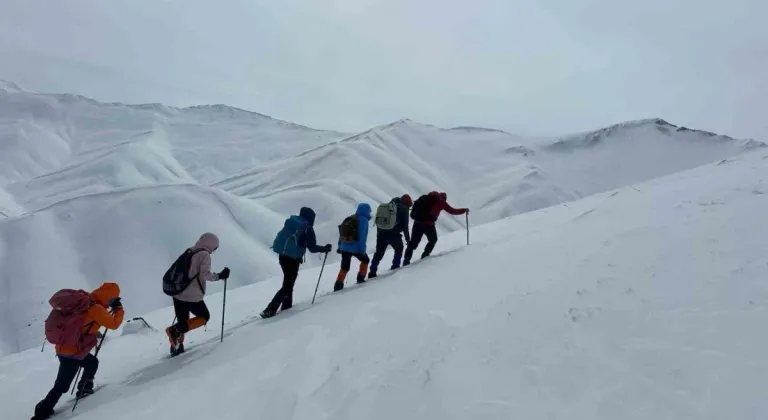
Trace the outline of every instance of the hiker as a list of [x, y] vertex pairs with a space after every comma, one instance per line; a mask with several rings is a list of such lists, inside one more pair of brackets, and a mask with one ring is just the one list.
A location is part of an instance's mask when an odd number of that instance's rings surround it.
[[367, 275], [368, 265], [370, 260], [366, 253], [366, 246], [368, 234], [368, 225], [372, 211], [370, 205], [366, 203], [360, 203], [357, 208], [355, 215], [347, 217], [339, 227], [340, 236], [338, 248], [337, 252], [341, 253], [341, 266], [334, 285], [334, 291], [338, 291], [343, 289], [346, 276], [351, 267], [351, 259], [354, 255], [360, 262], [359, 270], [357, 276], [357, 283], [364, 283]]
[[[46, 321], [46, 338], [55, 344], [55, 349], [59, 363], [58, 373], [53, 387], [43, 399], [35, 407], [33, 420], [49, 419], [54, 413], [53, 409], [63, 394], [67, 392], [79, 369], [83, 369], [81, 378], [77, 386], [77, 399], [94, 393], [94, 380], [99, 364], [97, 357], [89, 352], [97, 345], [101, 326], [113, 330], [119, 328], [123, 321], [124, 311], [121, 303], [119, 286], [115, 283], [106, 282], [91, 293], [80, 290], [63, 289], [55, 294], [49, 301], [54, 308]], [[106, 310], [110, 307], [111, 313]]]
[[394, 270], [400, 268], [401, 261], [404, 247], [402, 233], [405, 237], [406, 244], [410, 242], [409, 225], [409, 210], [413, 203], [412, 198], [407, 193], [402, 196], [393, 198], [389, 203], [380, 205], [377, 211], [375, 221], [377, 228], [377, 238], [376, 249], [370, 267], [368, 279], [377, 277], [378, 265], [385, 255], [387, 247], [391, 246], [395, 252], [390, 270]]
[[411, 237], [404, 255], [403, 267], [410, 264], [413, 253], [418, 247], [423, 235], [427, 237], [428, 242], [420, 258], [428, 257], [431, 253], [438, 239], [435, 223], [443, 210], [453, 215], [461, 215], [469, 212], [469, 208], [463, 208], [455, 209], [447, 203], [447, 194], [444, 192], [433, 191], [428, 194], [420, 196], [414, 203], [411, 213], [411, 217], [414, 221]]
[[[184, 290], [173, 296], [173, 304], [177, 322], [165, 330], [169, 340], [171, 356], [175, 356], [184, 352], [184, 337], [187, 332], [204, 326], [210, 320], [210, 313], [204, 301], [207, 282], [212, 282], [229, 279], [230, 270], [227, 266], [218, 274], [211, 271], [211, 254], [216, 251], [219, 245], [219, 239], [214, 233], [206, 232], [200, 237], [195, 245], [188, 250], [192, 253], [189, 262], [188, 278], [191, 280]], [[190, 319], [190, 313], [196, 316]]]
[[274, 316], [280, 308], [282, 311], [292, 308], [293, 289], [297, 278], [300, 265], [307, 250], [313, 253], [329, 253], [332, 249], [331, 243], [324, 246], [317, 245], [315, 232], [313, 227], [316, 215], [312, 208], [302, 207], [298, 216], [293, 215], [286, 219], [284, 226], [278, 233], [273, 242], [272, 248], [279, 256], [279, 263], [283, 272], [283, 281], [282, 286], [277, 292], [272, 300], [260, 314], [261, 318], [268, 318]]

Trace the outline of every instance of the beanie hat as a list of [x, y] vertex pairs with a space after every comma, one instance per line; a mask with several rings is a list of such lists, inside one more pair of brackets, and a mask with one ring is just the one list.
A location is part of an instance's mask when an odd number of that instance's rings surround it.
[[408, 194], [404, 194], [401, 198], [403, 204], [410, 208], [411, 206], [412, 208], [413, 202], [411, 196]]

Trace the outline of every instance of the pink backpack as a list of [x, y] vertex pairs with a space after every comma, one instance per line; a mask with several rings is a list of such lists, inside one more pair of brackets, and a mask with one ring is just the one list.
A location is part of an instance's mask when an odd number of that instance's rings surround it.
[[45, 334], [48, 341], [54, 344], [62, 346], [75, 346], [82, 348], [83, 333], [85, 314], [92, 304], [90, 294], [84, 290], [62, 289], [57, 292], [49, 299], [49, 303], [53, 309], [45, 321]]

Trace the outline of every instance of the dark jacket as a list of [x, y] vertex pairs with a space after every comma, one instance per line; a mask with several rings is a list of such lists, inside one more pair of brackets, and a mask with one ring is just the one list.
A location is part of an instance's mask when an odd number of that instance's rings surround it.
[[308, 227], [299, 239], [299, 246], [304, 247], [312, 253], [320, 253], [325, 252], [324, 247], [317, 244], [315, 232], [313, 228], [316, 216], [315, 212], [311, 208], [303, 207], [300, 210], [299, 216], [307, 221]]

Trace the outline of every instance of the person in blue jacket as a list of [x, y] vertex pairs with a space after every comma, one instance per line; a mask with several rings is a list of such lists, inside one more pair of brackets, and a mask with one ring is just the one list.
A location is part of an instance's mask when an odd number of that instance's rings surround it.
[[279, 309], [286, 310], [292, 307], [293, 290], [298, 274], [299, 268], [306, 251], [313, 253], [329, 253], [332, 248], [331, 243], [323, 246], [317, 244], [315, 232], [313, 228], [316, 215], [310, 207], [302, 207], [298, 216], [292, 215], [285, 221], [284, 226], [274, 239], [272, 248], [279, 256], [279, 262], [284, 275], [282, 287], [277, 292], [272, 300], [260, 314], [261, 318], [269, 318], [275, 315]]
[[370, 260], [366, 253], [366, 246], [371, 215], [372, 210], [370, 205], [366, 203], [360, 203], [357, 208], [355, 215], [356, 221], [356, 228], [354, 234], [350, 232], [349, 237], [345, 237], [348, 231], [346, 225], [348, 218], [340, 227], [340, 235], [339, 244], [337, 250], [341, 255], [341, 266], [334, 285], [334, 291], [338, 291], [343, 289], [346, 276], [351, 267], [351, 260], [353, 256], [360, 261], [359, 270], [357, 276], [357, 283], [364, 283], [367, 275], [368, 265]]

